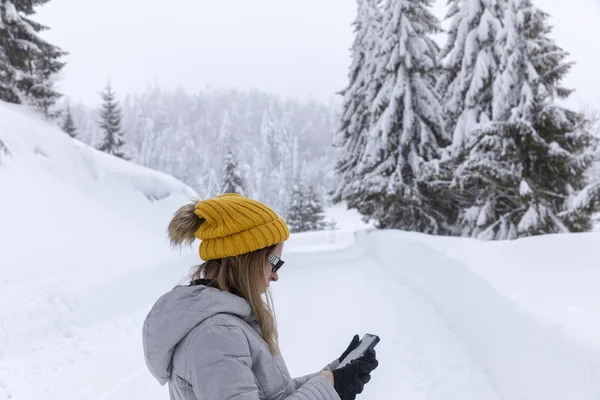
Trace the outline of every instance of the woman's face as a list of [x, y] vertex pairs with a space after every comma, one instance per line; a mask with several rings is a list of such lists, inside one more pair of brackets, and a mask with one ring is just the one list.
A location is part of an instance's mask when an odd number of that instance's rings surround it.
[[[270, 283], [270, 282], [274, 282], [278, 281], [278, 272], [272, 273], [273, 266], [269, 261], [265, 261], [265, 278], [267, 287], [267, 289]], [[280, 258], [282, 257], [283, 243], [279, 243], [275, 249], [272, 254]]]

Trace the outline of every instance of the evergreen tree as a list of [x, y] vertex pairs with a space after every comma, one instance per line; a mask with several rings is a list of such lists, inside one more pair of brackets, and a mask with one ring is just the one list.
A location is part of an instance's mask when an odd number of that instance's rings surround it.
[[48, 28], [28, 18], [35, 13], [34, 7], [43, 4], [50, 0], [1, 0], [0, 5], [0, 100], [18, 104], [30, 104], [41, 110], [48, 116], [53, 116], [51, 108], [61, 95], [54, 90], [52, 80], [53, 76], [61, 70], [65, 63], [58, 60], [67, 53], [41, 39], [38, 34]]
[[303, 189], [302, 185], [297, 183], [293, 187], [290, 197], [290, 201], [288, 205], [286, 216], [286, 223], [288, 226], [291, 233], [305, 232], [309, 230], [306, 222], [307, 220], [306, 205], [305, 192]]
[[293, 187], [287, 209], [286, 218], [286, 223], [292, 233], [323, 230], [333, 226], [325, 220], [324, 212], [322, 204], [312, 186], [307, 185], [299, 180]]
[[137, 130], [138, 144], [137, 148], [138, 160], [142, 165], [156, 165], [156, 161], [152, 157], [155, 153], [155, 148], [158, 144], [157, 136], [153, 120], [149, 116], [142, 115], [139, 119]]
[[260, 147], [257, 157], [258, 162], [254, 164], [260, 176], [260, 184], [259, 193], [261, 193], [261, 200], [276, 210], [285, 210], [289, 201], [288, 197], [291, 190], [290, 184], [293, 182], [293, 170], [294, 166], [292, 150], [289, 147], [289, 135], [283, 123], [275, 117], [273, 108], [270, 107], [262, 113], [260, 132]]
[[309, 185], [307, 189], [307, 192], [305, 197], [306, 201], [307, 219], [307, 224], [310, 231], [314, 231], [323, 230], [329, 227], [330, 225], [325, 218], [323, 204], [313, 186]]
[[292, 141], [292, 147], [291, 152], [292, 150], [291, 174], [290, 181], [297, 181], [302, 175], [302, 167], [300, 163], [299, 147], [298, 142], [298, 138], [294, 137]]
[[222, 119], [217, 141], [218, 145], [217, 151], [222, 153], [221, 149], [227, 149], [231, 147], [233, 142], [235, 142], [234, 133], [235, 133], [232, 128], [232, 123], [230, 115], [229, 110], [225, 110], [224, 114]]
[[373, 121], [361, 160], [342, 198], [364, 215], [374, 219], [380, 228], [393, 228], [439, 234], [446, 229], [445, 216], [437, 210], [427, 177], [428, 163], [439, 158], [443, 147], [450, 143], [445, 132], [441, 107], [437, 94], [432, 87], [431, 75], [438, 69], [438, 48], [429, 35], [440, 31], [439, 22], [430, 11], [431, 0], [388, 0], [384, 11], [383, 42], [376, 58], [375, 81], [381, 84], [372, 105], [372, 115]]
[[587, 122], [582, 115], [556, 105], [556, 99], [567, 96], [571, 92], [560, 85], [572, 65], [565, 62], [567, 54], [549, 38], [550, 28], [547, 22], [548, 15], [533, 6], [530, 0], [509, 0], [499, 41], [505, 52], [500, 65], [502, 70], [494, 85], [493, 113], [498, 122], [486, 124], [474, 130], [470, 140], [457, 159], [458, 165], [455, 174], [455, 184], [468, 202], [459, 219], [463, 235], [486, 239], [513, 239], [519, 237], [551, 233], [588, 231], [591, 227], [591, 214], [598, 208], [599, 187], [586, 185], [585, 173], [592, 164], [597, 141], [589, 131]]
[[[332, 187], [335, 181], [333, 174], [334, 152], [330, 145], [333, 138], [335, 107], [312, 101], [282, 100], [274, 96], [256, 91], [224, 91], [220, 90], [200, 91], [193, 94], [163, 91], [153, 87], [144, 92], [128, 98], [128, 102], [122, 103], [123, 118], [121, 126], [126, 135], [126, 148], [128, 156], [133, 157], [137, 163], [174, 175], [195, 189], [201, 196], [205, 196], [209, 186], [208, 182], [211, 169], [216, 172], [217, 194], [220, 188], [223, 157], [228, 149], [218, 139], [227, 109], [233, 126], [230, 132], [236, 136], [231, 147], [239, 163], [239, 170], [246, 183], [247, 194], [284, 213], [291, 188], [292, 176], [297, 175], [297, 166], [305, 165], [306, 179], [328, 188]], [[71, 104], [71, 111], [78, 130], [78, 139], [97, 147], [104, 135], [97, 124], [99, 110], [88, 110], [82, 105]], [[261, 139], [261, 123], [266, 110], [269, 117], [263, 120], [271, 120], [272, 130], [268, 140]], [[274, 132], [282, 126], [282, 133]], [[248, 174], [248, 162], [252, 172]], [[211, 149], [205, 152], [197, 149]], [[296, 153], [298, 162], [294, 161]]]
[[563, 99], [569, 96], [573, 91], [561, 86], [561, 81], [575, 63], [564, 61], [569, 54], [548, 37], [552, 30], [547, 22], [548, 14], [533, 6], [531, 0], [507, 0], [508, 3], [503, 20], [503, 27], [498, 36], [499, 48], [503, 49], [500, 58], [500, 72], [496, 77], [494, 88], [493, 117], [494, 121], [516, 121], [522, 119], [530, 121], [534, 119], [539, 110], [539, 106], [558, 98]]
[[121, 128], [122, 112], [114, 92], [109, 81], [101, 94], [103, 102], [99, 115], [100, 120], [99, 125], [102, 131], [104, 137], [98, 149], [101, 151], [108, 153], [120, 158], [127, 159], [126, 155], [120, 148], [125, 144]]
[[336, 134], [334, 145], [340, 151], [334, 171], [339, 178], [339, 182], [333, 195], [333, 200], [337, 202], [350, 193], [355, 174], [364, 149], [372, 121], [370, 109], [374, 94], [377, 88], [374, 77], [375, 67], [375, 57], [378, 51], [382, 26], [382, 14], [379, 8], [379, 0], [357, 0], [358, 11], [356, 20], [354, 21], [355, 39], [352, 48], [352, 62], [349, 72], [349, 82], [347, 87], [341, 91], [343, 98], [339, 129]]
[[206, 198], [211, 198], [216, 196], [220, 194], [220, 183], [217, 174], [213, 168], [211, 168], [208, 177], [208, 182], [206, 192]]
[[235, 193], [245, 195], [245, 183], [239, 171], [236, 159], [231, 149], [228, 149], [224, 159], [221, 181], [221, 193]]
[[264, 153], [263, 156], [265, 156], [265, 163], [267, 168], [271, 168], [277, 157], [276, 151], [274, 149], [273, 144], [275, 140], [276, 132], [275, 124], [268, 109], [263, 112], [261, 121], [260, 134], [260, 145]]
[[77, 131], [73, 118], [71, 111], [71, 109], [69, 105], [67, 105], [66, 112], [61, 128], [63, 131], [73, 138], [77, 137]]
[[449, 0], [449, 11], [446, 17], [451, 19], [447, 42], [440, 52], [440, 58], [444, 60], [444, 71], [438, 82], [438, 91], [444, 94], [443, 103], [447, 131], [452, 134], [453, 155], [459, 153], [469, 139], [470, 132], [480, 124], [492, 121], [493, 83], [499, 72], [498, 61], [498, 50], [496, 46], [496, 38], [501, 28], [501, 4], [507, 0]]

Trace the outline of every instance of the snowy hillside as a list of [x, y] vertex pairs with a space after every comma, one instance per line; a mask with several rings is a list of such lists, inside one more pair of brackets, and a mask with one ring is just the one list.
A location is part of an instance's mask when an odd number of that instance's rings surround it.
[[164, 262], [174, 257], [165, 240], [165, 228], [174, 210], [195, 193], [173, 178], [101, 153], [75, 140], [23, 108], [0, 102], [0, 139], [9, 149], [11, 157], [3, 157], [0, 167], [0, 305], [0, 359], [34, 346], [37, 342], [62, 331], [82, 309], [83, 293], [111, 277]]

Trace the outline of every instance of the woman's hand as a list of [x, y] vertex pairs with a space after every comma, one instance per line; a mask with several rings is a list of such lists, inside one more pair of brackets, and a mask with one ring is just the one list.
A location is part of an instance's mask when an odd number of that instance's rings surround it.
[[341, 363], [346, 356], [352, 351], [356, 348], [357, 348], [360, 342], [360, 339], [358, 335], [355, 335], [352, 340], [347, 349], [342, 354], [339, 358], [338, 361]]
[[341, 368], [332, 371], [334, 387], [342, 400], [354, 400], [357, 394], [362, 393], [365, 384], [369, 382], [371, 378], [370, 373], [377, 368], [378, 363], [374, 349], [368, 349], [364, 355], [354, 360], [349, 364]]

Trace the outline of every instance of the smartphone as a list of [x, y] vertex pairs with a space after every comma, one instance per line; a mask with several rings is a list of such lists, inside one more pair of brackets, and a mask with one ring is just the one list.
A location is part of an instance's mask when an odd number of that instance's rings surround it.
[[359, 343], [359, 345], [344, 358], [336, 369], [340, 368], [350, 363], [368, 350], [373, 348], [379, 343], [380, 339], [377, 335], [369, 334], [365, 334]]

